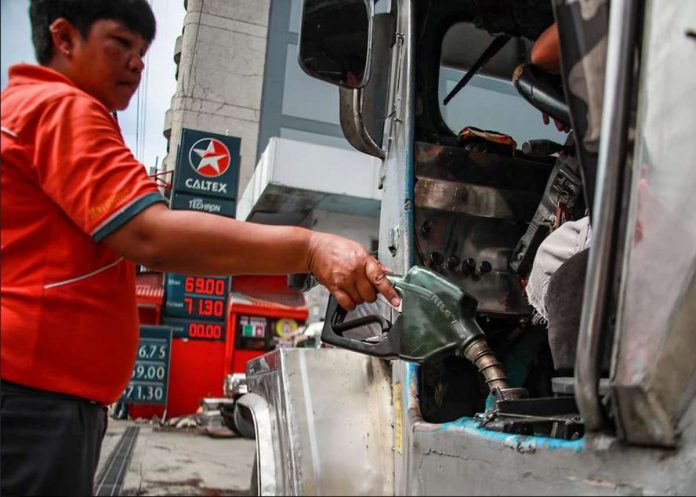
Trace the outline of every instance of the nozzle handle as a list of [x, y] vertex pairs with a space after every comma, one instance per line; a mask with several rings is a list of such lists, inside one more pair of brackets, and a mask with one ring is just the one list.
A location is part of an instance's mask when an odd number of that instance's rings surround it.
[[[388, 320], [379, 315], [362, 316], [345, 322], [348, 312], [339, 305], [335, 298], [331, 296], [328, 303], [327, 314], [330, 318], [325, 321], [321, 338], [323, 342], [339, 347], [386, 359], [398, 359], [398, 334], [389, 333], [392, 325]], [[371, 324], [378, 324], [383, 332], [378, 341], [374, 342], [348, 337], [343, 334], [347, 331], [356, 329]]]

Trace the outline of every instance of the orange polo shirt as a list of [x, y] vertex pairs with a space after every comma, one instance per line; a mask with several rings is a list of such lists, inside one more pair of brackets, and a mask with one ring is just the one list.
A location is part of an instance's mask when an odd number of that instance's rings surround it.
[[148, 206], [164, 200], [142, 166], [125, 146], [117, 123], [103, 105], [56, 71], [41, 66], [17, 65], [10, 68], [8, 86], [1, 94], [1, 260], [1, 379], [31, 387], [74, 395], [107, 404], [115, 401], [128, 383], [133, 368], [139, 335], [135, 291], [135, 269], [133, 264], [100, 242]]

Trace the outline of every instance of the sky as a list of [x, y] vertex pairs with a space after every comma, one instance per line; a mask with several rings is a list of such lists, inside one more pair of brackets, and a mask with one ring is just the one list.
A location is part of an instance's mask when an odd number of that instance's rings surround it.
[[[157, 21], [157, 33], [145, 59], [146, 67], [139, 90], [132, 98], [129, 106], [125, 111], [119, 112], [118, 117], [125, 141], [136, 157], [148, 167], [154, 167], [157, 161], [160, 165], [166, 154], [166, 140], [162, 134], [165, 114], [169, 107], [176, 88], [175, 72], [176, 68], [173, 58], [176, 38], [181, 34], [185, 15], [184, 0], [148, 0], [152, 7]], [[19, 62], [36, 63], [31, 37], [28, 13], [29, 0], [1, 0], [0, 20], [1, 24], [0, 38], [1, 86], [3, 90], [7, 84], [7, 71], [9, 66]], [[142, 117], [138, 126], [138, 108]]]

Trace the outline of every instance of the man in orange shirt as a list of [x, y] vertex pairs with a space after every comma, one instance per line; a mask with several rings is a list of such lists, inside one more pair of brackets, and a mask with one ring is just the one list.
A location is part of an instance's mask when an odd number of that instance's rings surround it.
[[104, 406], [116, 400], [130, 379], [138, 340], [133, 263], [164, 271], [213, 275], [313, 272], [347, 310], [382, 293], [395, 306], [400, 299], [385, 277], [386, 269], [354, 241], [297, 227], [258, 225], [198, 212], [169, 210], [152, 181], [126, 147], [111, 112], [126, 108], [140, 81], [145, 54], [155, 34], [155, 19], [146, 0], [32, 0], [30, 10], [34, 44], [40, 66], [20, 65], [11, 67], [8, 87], [2, 93], [1, 123], [2, 187], [2, 268], [1, 281], [2, 383], [0, 415], [3, 495], [90, 494], [106, 422]]

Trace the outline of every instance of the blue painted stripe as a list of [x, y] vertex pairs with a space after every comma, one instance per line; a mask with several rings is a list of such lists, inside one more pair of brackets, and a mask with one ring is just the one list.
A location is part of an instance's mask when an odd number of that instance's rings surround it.
[[517, 450], [521, 452], [544, 450], [569, 450], [577, 452], [582, 452], [585, 448], [585, 442], [584, 438], [570, 441], [545, 437], [511, 434], [488, 430], [480, 427], [478, 422], [471, 418], [466, 417], [450, 422], [444, 423], [440, 425], [434, 425], [430, 424], [427, 431], [441, 431], [460, 432], [502, 443], [506, 446]]
[[[432, 424], [423, 421], [417, 424], [417, 430], [430, 432], [439, 431], [460, 432], [478, 437], [484, 438], [501, 443], [508, 447], [513, 448], [522, 452], [538, 450], [568, 450], [579, 452], [585, 449], [585, 438], [571, 441], [545, 437], [509, 434], [485, 429], [480, 427], [479, 422], [469, 417], [464, 417], [457, 420], [440, 424]], [[417, 382], [419, 366], [414, 363], [406, 363], [404, 383], [404, 391], [407, 396], [408, 408], [417, 407], [418, 386]]]
[[[415, 216], [415, 203], [414, 199], [415, 181], [415, 147], [416, 125], [416, 119], [412, 118], [409, 123], [408, 144], [406, 148], [406, 157], [405, 172], [406, 180], [405, 203], [410, 206], [409, 210], [406, 214], [406, 223], [404, 237], [408, 242], [409, 267], [416, 265]], [[411, 116], [416, 116], [416, 96], [415, 92], [416, 84], [416, 72], [414, 69], [410, 76], [410, 87], [414, 90], [410, 93], [411, 97], [408, 103], [410, 107]], [[415, 64], [413, 58], [410, 63]]]
[[406, 395], [407, 405], [407, 409], [410, 409], [418, 407], [418, 398], [417, 400], [418, 392], [418, 375], [419, 367], [416, 363], [406, 362], [404, 384], [404, 388], [403, 390]]
[[119, 212], [106, 223], [93, 232], [92, 236], [95, 241], [99, 242], [114, 232], [129, 221], [147, 207], [155, 203], [162, 202], [166, 202], [160, 193], [149, 193], [131, 203]]

